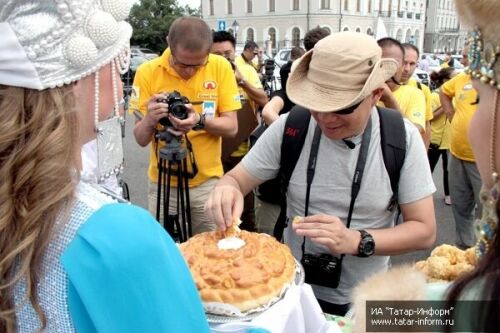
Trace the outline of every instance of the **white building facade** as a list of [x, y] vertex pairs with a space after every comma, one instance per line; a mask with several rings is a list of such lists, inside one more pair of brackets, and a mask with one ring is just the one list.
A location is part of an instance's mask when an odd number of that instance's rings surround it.
[[468, 31], [459, 22], [453, 0], [427, 0], [427, 14], [425, 34], [424, 45], [424, 51], [427, 52], [434, 53], [449, 52], [456, 53], [463, 49], [467, 36]]
[[225, 27], [237, 35], [237, 44], [242, 44], [247, 40], [252, 40], [263, 46], [267, 46], [274, 54], [279, 48], [301, 45], [305, 33], [312, 28], [319, 26], [326, 28], [331, 32], [346, 31], [356, 31], [379, 37], [382, 30], [380, 20], [385, 26], [386, 36], [392, 37], [404, 42], [409, 42], [422, 49], [424, 40], [426, 9], [426, 0], [413, 0], [409, 1], [399, 0], [202, 0], [202, 17], [215, 31]]

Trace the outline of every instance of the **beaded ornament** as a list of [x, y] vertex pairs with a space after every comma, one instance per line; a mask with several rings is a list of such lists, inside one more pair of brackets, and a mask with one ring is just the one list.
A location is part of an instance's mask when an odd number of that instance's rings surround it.
[[117, 69], [123, 75], [122, 59], [120, 57], [111, 63], [114, 112], [114, 117], [103, 121], [99, 121], [99, 72], [95, 72], [95, 107], [94, 114], [97, 148], [97, 172], [98, 182], [102, 182], [105, 179], [118, 174], [123, 171], [124, 156], [123, 155], [123, 128], [125, 123], [124, 119], [120, 114], [120, 104], [118, 98]]
[[500, 90], [500, 79], [499, 77], [500, 73], [495, 73], [495, 66], [497, 66], [497, 62], [500, 55], [500, 46], [496, 46], [490, 43], [484, 43], [482, 37], [481, 33], [478, 27], [476, 27], [469, 38], [470, 47], [469, 48], [469, 58], [470, 62], [466, 72], [474, 78], [478, 79], [482, 82], [490, 85], [496, 87], [496, 89]]
[[495, 145], [498, 101], [498, 90], [500, 90], [500, 82], [499, 77], [500, 73], [496, 73], [497, 62], [500, 55], [500, 46], [495, 46], [490, 43], [484, 43], [480, 30], [476, 26], [469, 39], [470, 44], [469, 51], [469, 66], [466, 70], [473, 78], [478, 79], [484, 84], [488, 84], [497, 89], [495, 96], [491, 126], [490, 131], [490, 168], [492, 172], [493, 187], [490, 189], [482, 188], [480, 195], [480, 200], [483, 206], [481, 219], [476, 220], [475, 226], [475, 230], [478, 241], [475, 246], [477, 256], [482, 257], [489, 249], [496, 235], [498, 224], [498, 215], [497, 210], [500, 192], [500, 179], [495, 166]]
[[[129, 0], [27, 0], [23, 1], [13, 0], [4, 0], [0, 12], [0, 27], [3, 35], [0, 39], [0, 83], [40, 90], [58, 87], [77, 81], [94, 73], [117, 57], [125, 59], [129, 51], [129, 42], [132, 32], [131, 26], [125, 21], [130, 11]], [[16, 55], [15, 59], [8, 55]], [[11, 66], [14, 62], [17, 66]]]

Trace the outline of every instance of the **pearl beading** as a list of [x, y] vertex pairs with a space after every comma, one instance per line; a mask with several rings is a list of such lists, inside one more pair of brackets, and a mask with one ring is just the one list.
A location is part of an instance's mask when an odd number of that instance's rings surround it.
[[[40, 89], [60, 87], [90, 75], [117, 58], [120, 60], [120, 72], [128, 71], [130, 60], [130, 49], [129, 40], [132, 30], [129, 24], [124, 21], [128, 16], [130, 11], [128, 0], [42, 0], [35, 5], [9, 16], [8, 23], [12, 26], [25, 53], [37, 71], [38, 77], [36, 89]], [[26, 23], [39, 18], [38, 29], [25, 29]], [[19, 75], [24, 75], [22, 71]]]
[[94, 114], [95, 128], [96, 133], [97, 131], [97, 126], [99, 122], [99, 94], [100, 88], [99, 77], [99, 73], [97, 70], [94, 75], [94, 84], [95, 88], [94, 93]]

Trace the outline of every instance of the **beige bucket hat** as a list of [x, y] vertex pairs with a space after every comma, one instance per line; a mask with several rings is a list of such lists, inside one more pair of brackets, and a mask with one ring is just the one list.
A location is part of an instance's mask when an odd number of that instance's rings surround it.
[[287, 83], [287, 93], [292, 102], [315, 111], [324, 112], [338, 111], [360, 102], [394, 75], [398, 67], [398, 63], [393, 59], [381, 58], [381, 50], [374, 38], [361, 33], [347, 32], [341, 32], [326, 37], [318, 42], [313, 49], [304, 54], [294, 65]]

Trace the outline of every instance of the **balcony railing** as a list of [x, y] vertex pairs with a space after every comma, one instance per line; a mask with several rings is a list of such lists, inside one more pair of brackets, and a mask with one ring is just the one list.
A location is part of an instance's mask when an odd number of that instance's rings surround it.
[[415, 19], [418, 20], [422, 19], [421, 18], [421, 13], [416, 13], [415, 15]]
[[443, 28], [445, 29], [440, 29], [440, 32], [443, 33], [458, 33], [459, 31], [459, 29], [457, 28]]
[[413, 17], [413, 12], [407, 12], [407, 17], [408, 19], [412, 19]]
[[379, 11], [378, 14], [379, 17], [391, 17], [391, 11]]
[[398, 18], [403, 18], [404, 16], [404, 12], [402, 11], [398, 11], [397, 14]]

